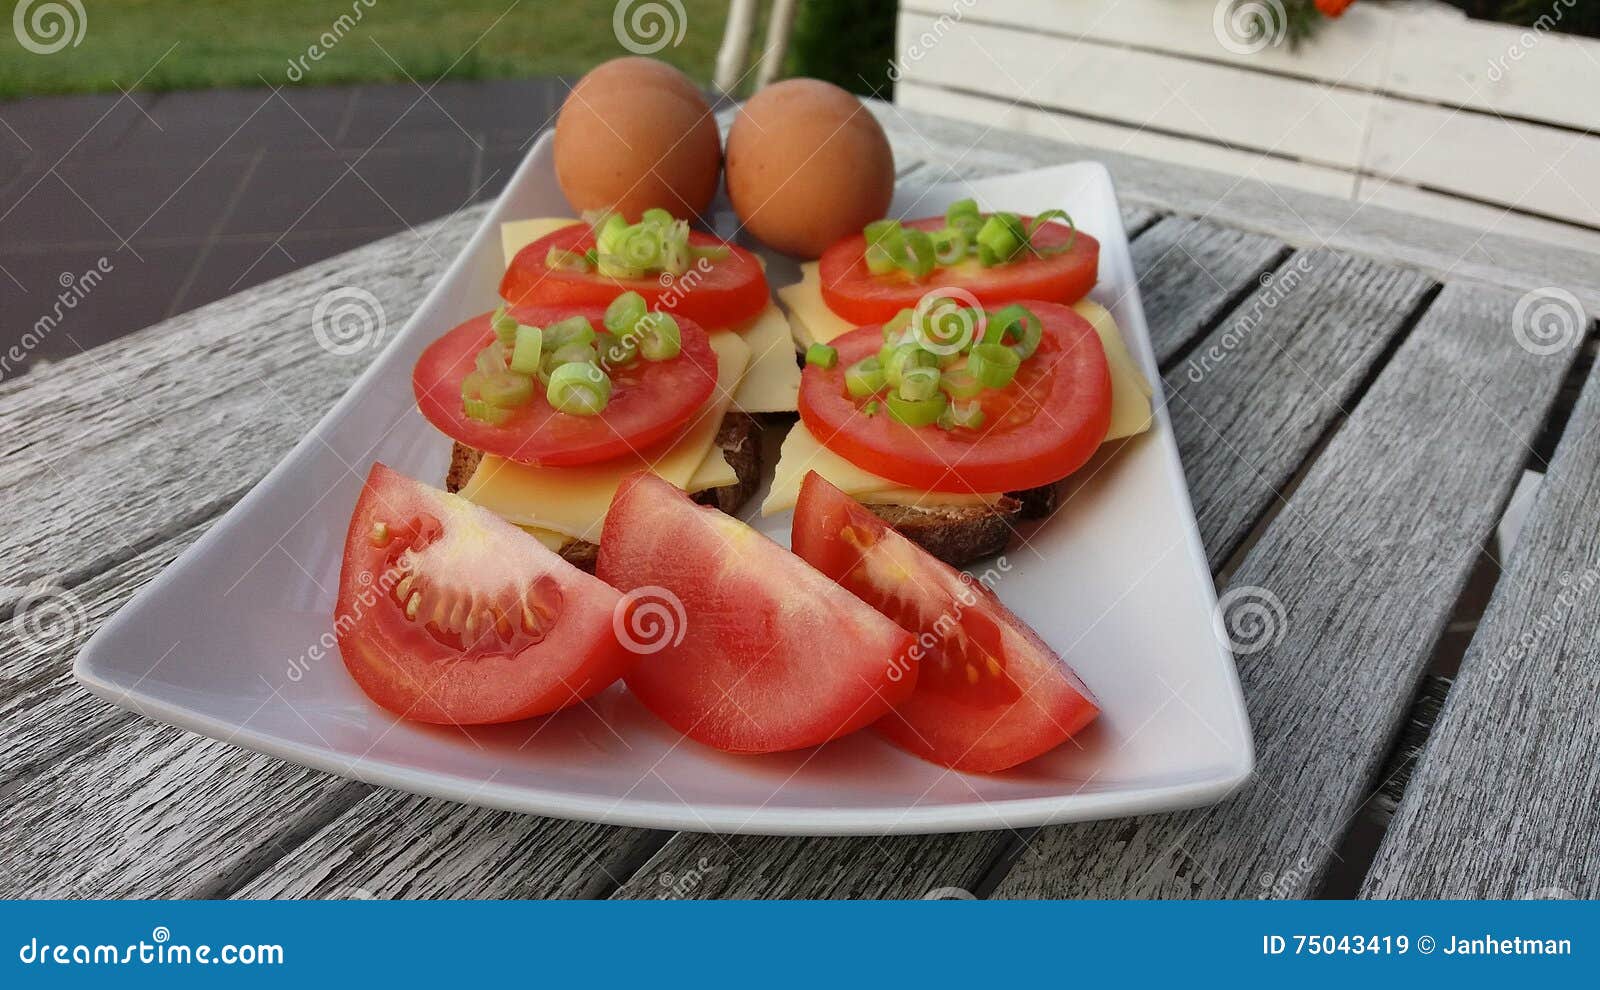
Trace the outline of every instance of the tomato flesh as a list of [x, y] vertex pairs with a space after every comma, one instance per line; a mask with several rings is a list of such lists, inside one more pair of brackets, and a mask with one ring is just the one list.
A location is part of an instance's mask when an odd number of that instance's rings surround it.
[[1093, 327], [1073, 309], [1053, 303], [1028, 301], [1023, 304], [1040, 318], [1043, 328], [1040, 345], [1005, 388], [984, 391], [978, 398], [986, 417], [978, 429], [945, 430], [935, 425], [912, 428], [882, 411], [868, 417], [861, 409], [865, 401], [850, 396], [845, 384], [845, 370], [854, 363], [877, 354], [883, 342], [880, 326], [862, 327], [831, 342], [839, 354], [833, 369], [810, 364], [803, 370], [799, 404], [800, 417], [819, 442], [864, 469], [920, 490], [969, 493], [1023, 490], [1058, 481], [1079, 468], [1100, 446], [1109, 428], [1112, 406], [1111, 379], [1102, 343]]
[[912, 652], [920, 667], [913, 693], [873, 728], [899, 747], [937, 764], [964, 771], [993, 772], [1010, 768], [1052, 749], [1092, 722], [1100, 710], [1088, 689], [1066, 663], [982, 583], [936, 559], [812, 471], [803, 481], [793, 523], [792, 545], [799, 556], [918, 637], [920, 649]]
[[[691, 320], [677, 317], [682, 341], [680, 355], [665, 361], [636, 360], [628, 366], [609, 370], [613, 385], [609, 403], [598, 416], [582, 416], [560, 412], [550, 405], [536, 380], [532, 401], [514, 411], [506, 423], [492, 424], [466, 416], [460, 389], [479, 352], [495, 340], [490, 313], [466, 321], [427, 347], [414, 367], [413, 387], [420, 412], [440, 431], [467, 446], [525, 464], [544, 466], [570, 466], [609, 460], [676, 434], [705, 406], [718, 380], [718, 363], [706, 332]], [[603, 329], [604, 307], [522, 307], [511, 312], [522, 324], [544, 326], [574, 315], [586, 317], [599, 330]]]
[[916, 672], [902, 659], [913, 643], [909, 634], [766, 537], [718, 510], [695, 505], [680, 489], [643, 472], [625, 481], [605, 519], [596, 574], [624, 592], [624, 641], [637, 632], [637, 648], [648, 653], [628, 674], [626, 684], [644, 705], [678, 731], [701, 743], [730, 752], [763, 753], [813, 746], [857, 730], [879, 718], [911, 692]]
[[689, 244], [701, 248], [719, 247], [728, 249], [728, 257], [697, 264], [681, 277], [654, 275], [641, 279], [619, 279], [594, 273], [552, 269], [545, 262], [551, 248], [583, 252], [595, 247], [595, 233], [586, 225], [574, 225], [553, 232], [519, 250], [510, 263], [500, 285], [500, 295], [511, 306], [605, 306], [627, 290], [640, 293], [650, 309], [667, 311], [713, 329], [725, 329], [757, 317], [768, 305], [770, 293], [762, 266], [753, 253], [697, 231], [690, 231]]
[[[875, 276], [865, 264], [866, 237], [858, 233], [833, 244], [818, 260], [823, 300], [834, 313], [859, 325], [886, 322], [902, 309], [914, 308], [919, 300], [932, 289], [948, 285], [964, 289], [986, 305], [1033, 299], [1069, 304], [1082, 298], [1096, 285], [1100, 244], [1095, 238], [1052, 221], [1035, 233], [1033, 243], [1042, 249], [1072, 245], [1064, 252], [1043, 257], [1031, 256], [974, 272], [969, 264], [938, 268], [920, 281], [898, 271]], [[905, 228], [932, 231], [946, 227], [945, 217], [931, 217], [904, 223]]]
[[509, 722], [552, 712], [584, 699], [614, 683], [637, 657], [621, 647], [613, 628], [613, 613], [621, 597], [614, 589], [581, 571], [514, 526], [462, 498], [425, 486], [378, 463], [373, 466], [352, 517], [343, 558], [335, 616], [336, 638], [349, 674], [372, 700], [397, 715], [422, 722], [461, 725]]

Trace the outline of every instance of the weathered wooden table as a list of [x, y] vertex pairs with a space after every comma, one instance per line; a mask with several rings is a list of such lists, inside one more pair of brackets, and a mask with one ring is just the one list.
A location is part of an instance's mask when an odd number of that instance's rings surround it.
[[[1239, 665], [1258, 744], [1259, 773], [1232, 798], [1213, 809], [1086, 825], [956, 835], [811, 839], [672, 834], [517, 816], [392, 792], [302, 769], [142, 719], [93, 699], [72, 681], [68, 667], [82, 640], [255, 483], [338, 397], [372, 355], [330, 356], [310, 333], [310, 308], [331, 287], [361, 285], [402, 315], [422, 297], [482, 216], [478, 208], [312, 267], [0, 387], [0, 582], [9, 592], [0, 639], [0, 896], [405, 897], [922, 896], [945, 887], [999, 897], [1600, 896], [1600, 624], [1600, 383], [1591, 380], [1588, 317], [1540, 288], [1555, 287], [1600, 313], [1600, 259], [1192, 170], [998, 134], [972, 150], [973, 129], [879, 107], [906, 178], [992, 174], [1092, 156], [1106, 161], [1118, 182], [1178, 441], [1219, 588], [1264, 588], [1282, 602], [1284, 622]], [[1506, 558], [1490, 537], [1524, 468], [1547, 472], [1524, 529]], [[1476, 586], [1494, 593], [1474, 628]]]

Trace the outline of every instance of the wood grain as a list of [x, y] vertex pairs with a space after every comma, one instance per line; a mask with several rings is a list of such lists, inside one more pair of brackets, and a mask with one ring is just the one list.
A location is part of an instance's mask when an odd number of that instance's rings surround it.
[[1536, 357], [1518, 347], [1510, 331], [1516, 295], [1479, 287], [1447, 286], [1381, 374], [1233, 577], [1229, 591], [1274, 605], [1258, 650], [1237, 656], [1257, 743], [1258, 771], [1242, 791], [1218, 806], [1192, 812], [1038, 831], [995, 892], [1004, 897], [1302, 897], [1315, 893], [1345, 826], [1379, 784], [1374, 778], [1431, 652], [1559, 386], [1571, 355]]
[[1217, 226], [1209, 222], [1183, 217], [1168, 217], [1155, 224], [1133, 243], [1131, 252], [1139, 284], [1139, 290], [1158, 363], [1164, 367], [1260, 283], [1259, 278], [1276, 267], [1290, 252], [1287, 246], [1274, 239]]
[[1600, 686], [1600, 486], [1600, 376], [1591, 375], [1490, 604], [1366, 880], [1362, 896], [1408, 898], [1600, 897], [1600, 726], [1593, 715]]

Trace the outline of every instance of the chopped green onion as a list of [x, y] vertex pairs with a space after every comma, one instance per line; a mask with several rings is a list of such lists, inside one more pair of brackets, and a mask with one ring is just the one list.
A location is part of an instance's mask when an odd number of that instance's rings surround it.
[[836, 349], [826, 344], [820, 343], [812, 343], [805, 352], [805, 363], [827, 369], [831, 369], [836, 365], [838, 358], [838, 353]]
[[869, 357], [846, 368], [844, 377], [847, 390], [852, 397], [860, 399], [875, 394], [883, 389], [886, 381], [882, 365], [877, 357]]
[[669, 314], [655, 311], [639, 321], [635, 327], [638, 349], [645, 359], [651, 361], [664, 361], [677, 356], [681, 351], [681, 331], [674, 318]]
[[937, 263], [932, 239], [928, 233], [920, 230], [906, 230], [904, 234], [905, 257], [900, 263], [901, 267], [916, 279], [924, 278], [932, 272]]
[[984, 387], [969, 370], [962, 368], [945, 371], [942, 375], [940, 381], [940, 388], [955, 399], [971, 399], [982, 393]]
[[731, 250], [727, 247], [722, 245], [701, 247], [690, 244], [688, 248], [690, 258], [697, 261], [703, 259], [710, 261], [719, 261], [728, 258], [731, 254]]
[[637, 292], [627, 291], [616, 297], [608, 306], [605, 312], [603, 322], [607, 330], [614, 334], [626, 334], [631, 332], [640, 319], [644, 317], [647, 311], [645, 299]]
[[545, 349], [558, 349], [568, 344], [589, 344], [597, 338], [594, 328], [587, 319], [581, 316], [573, 316], [546, 326], [543, 331], [543, 341]]
[[1032, 248], [1032, 241], [1037, 231], [1046, 224], [1055, 220], [1064, 220], [1070, 229], [1069, 240], [1063, 245], [1041, 253], [1036, 247], [1034, 253], [1047, 254], [1062, 253], [1071, 249], [1075, 243], [1077, 232], [1075, 223], [1071, 216], [1063, 210], [1055, 209], [1045, 211], [1036, 216], [1027, 227], [1026, 234]]
[[888, 385], [899, 388], [905, 369], [915, 367], [936, 367], [937, 359], [935, 355], [914, 343], [908, 343], [894, 347], [883, 364], [884, 374]]
[[499, 342], [509, 347], [514, 343], [516, 330], [518, 325], [517, 320], [508, 313], [506, 306], [502, 304], [496, 310], [491, 319], [491, 325]]
[[497, 374], [486, 375], [479, 385], [480, 398], [499, 408], [514, 408], [527, 404], [533, 397], [532, 379], [527, 375], [506, 371]]
[[658, 208], [651, 208], [643, 211], [640, 222], [665, 226], [669, 226], [675, 222], [673, 215], [666, 210]]
[[616, 243], [617, 251], [620, 261], [624, 266], [635, 269], [646, 270], [657, 267], [662, 255], [662, 239], [660, 230], [648, 225], [641, 224], [626, 229], [618, 238]]
[[506, 422], [513, 414], [512, 410], [495, 406], [482, 399], [470, 398], [464, 400], [464, 412], [468, 418], [496, 425], [500, 425]]
[[944, 297], [932, 300], [931, 304], [921, 308], [918, 341], [930, 349], [952, 358], [969, 347], [986, 320], [982, 310], [961, 307], [956, 299]]
[[897, 391], [901, 398], [913, 400], [927, 400], [939, 393], [940, 371], [935, 368], [921, 367], [905, 368]]
[[545, 355], [543, 365], [552, 370], [561, 365], [573, 363], [594, 363], [598, 357], [597, 352], [592, 343], [581, 343], [577, 341], [563, 344]]
[[511, 370], [526, 375], [536, 374], [541, 364], [543, 340], [543, 332], [539, 327], [520, 325], [514, 328], [514, 343], [510, 363]]
[[594, 229], [598, 251], [602, 254], [614, 254], [621, 236], [629, 227], [628, 223], [620, 214], [609, 213], [602, 216], [595, 225]]
[[970, 243], [965, 232], [953, 227], [948, 227], [931, 235], [936, 263], [942, 266], [956, 265], [966, 257]]
[[596, 341], [602, 367], [626, 367], [639, 358], [639, 345], [638, 334], [633, 332], [619, 334], [605, 334]]
[[475, 365], [476, 369], [486, 374], [498, 373], [504, 371], [507, 366], [508, 353], [504, 345], [497, 341], [482, 349], [475, 357]]
[[899, 342], [901, 336], [910, 326], [914, 313], [913, 309], [902, 309], [883, 325], [883, 331], [885, 342], [890, 341], [892, 334], [895, 342]]
[[979, 247], [980, 259], [986, 267], [1009, 261], [1025, 244], [1025, 231], [1020, 230], [1020, 223], [1014, 214], [996, 213], [990, 216], [979, 230], [975, 239]]
[[964, 229], [981, 225], [982, 218], [975, 200], [968, 198], [956, 202], [947, 207], [946, 220], [948, 227]]
[[937, 425], [946, 430], [958, 428], [978, 429], [986, 419], [983, 409], [976, 401], [968, 403], [950, 403], [938, 418]]
[[551, 374], [547, 389], [547, 399], [552, 407], [559, 411], [575, 415], [595, 415], [606, 409], [611, 393], [610, 378], [596, 364], [578, 362], [558, 365]]
[[1009, 384], [1015, 375], [1021, 361], [1020, 356], [1010, 348], [999, 344], [983, 343], [974, 346], [969, 356], [968, 369], [985, 388], [1000, 389]]
[[867, 242], [865, 261], [871, 274], [885, 274], [901, 267], [906, 256], [905, 234], [899, 220], [881, 220], [868, 224], [864, 230], [864, 236]]
[[880, 402], [876, 399], [865, 404], [862, 408], [862, 413], [866, 416], [870, 417], [876, 415], [880, 409]]
[[553, 247], [548, 250], [545, 261], [547, 267], [553, 270], [582, 271], [588, 271], [593, 267], [594, 261], [589, 256], [587, 252], [579, 252]]
[[932, 398], [917, 400], [906, 399], [894, 393], [889, 393], [885, 399], [890, 415], [897, 420], [913, 427], [921, 427], [936, 423], [948, 404], [946, 396], [941, 392], [935, 392]]
[[679, 276], [689, 270], [691, 258], [687, 238], [687, 230], [685, 230], [682, 239], [672, 236], [662, 239], [659, 266], [663, 272]]
[[1005, 307], [993, 317], [993, 322], [1001, 325], [1002, 341], [1006, 335], [1014, 338], [1013, 348], [1021, 359], [1025, 360], [1033, 356], [1042, 341], [1042, 322], [1033, 312], [1018, 304], [1012, 304]]
[[461, 387], [462, 400], [481, 398], [480, 389], [481, 383], [485, 375], [482, 371], [474, 370], [466, 375], [463, 379]]

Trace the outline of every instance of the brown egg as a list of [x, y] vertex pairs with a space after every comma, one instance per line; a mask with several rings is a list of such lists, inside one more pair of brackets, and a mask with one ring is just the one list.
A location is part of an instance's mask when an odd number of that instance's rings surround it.
[[837, 239], [860, 232], [863, 226], [886, 215], [894, 190], [894, 158], [882, 128], [856, 97], [834, 85], [811, 79], [792, 79], [764, 88], [744, 104], [728, 135], [726, 169], [728, 192], [734, 209], [749, 231], [772, 248], [804, 258], [816, 258]]
[[690, 80], [675, 68], [651, 59], [632, 57], [605, 62], [578, 82], [563, 105], [557, 120], [554, 151], [558, 182], [575, 211], [616, 210], [635, 222], [645, 209], [659, 207], [686, 219], [703, 213], [716, 191], [721, 162], [720, 136], [708, 103]]

